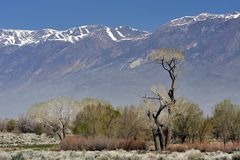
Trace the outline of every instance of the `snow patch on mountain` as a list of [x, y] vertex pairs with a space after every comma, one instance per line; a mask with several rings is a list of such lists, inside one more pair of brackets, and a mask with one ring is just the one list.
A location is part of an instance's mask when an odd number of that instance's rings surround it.
[[221, 19], [225, 21], [238, 18], [240, 17], [240, 12], [232, 12], [234, 13], [226, 14], [214, 14], [206, 13], [202, 13], [196, 16], [186, 16], [170, 21], [170, 25], [173, 26], [178, 26], [189, 25], [200, 21], [204, 21], [210, 19]]
[[134, 60], [129, 64], [128, 68], [133, 69], [142, 65], [146, 63], [147, 61], [146, 57], [145, 59], [141, 58], [138, 58]]
[[114, 41], [117, 41], [117, 39], [118, 38], [114, 37], [113, 33], [112, 33], [110, 28], [108, 27], [107, 26], [106, 31], [111, 39]]
[[197, 47], [198, 43], [196, 42], [192, 42], [186, 46], [186, 50], [189, 50], [193, 48]]
[[115, 29], [119, 35], [120, 36], [124, 38], [126, 37], [119, 31], [118, 32], [118, 28], [115, 28]]

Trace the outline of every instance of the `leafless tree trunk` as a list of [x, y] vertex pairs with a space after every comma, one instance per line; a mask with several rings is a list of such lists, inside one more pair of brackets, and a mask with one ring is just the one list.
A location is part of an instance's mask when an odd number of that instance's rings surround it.
[[[177, 73], [177, 65], [179, 61], [183, 60], [183, 54], [180, 50], [172, 49], [159, 49], [154, 51], [150, 55], [150, 59], [155, 61], [160, 64], [163, 69], [169, 74], [170, 80], [170, 87], [166, 96], [163, 92], [162, 94], [163, 91], [152, 91], [152, 93], [156, 96], [154, 97], [148, 97], [146, 96], [142, 98], [150, 100], [156, 100], [159, 102], [159, 106], [157, 110], [153, 114], [150, 110], [148, 113], [148, 118], [153, 119], [155, 124], [157, 128], [157, 134], [159, 138], [161, 151], [166, 149], [168, 144], [171, 143], [172, 131], [172, 125], [170, 120], [172, 112], [172, 108], [176, 102], [175, 97], [175, 89]], [[159, 121], [160, 114], [161, 114], [163, 110], [164, 110], [167, 109], [168, 117], [168, 124], [161, 124]]]
[[157, 151], [159, 149], [158, 146], [156, 136], [157, 138], [156, 131], [155, 129], [152, 129], [153, 140], [155, 149]]

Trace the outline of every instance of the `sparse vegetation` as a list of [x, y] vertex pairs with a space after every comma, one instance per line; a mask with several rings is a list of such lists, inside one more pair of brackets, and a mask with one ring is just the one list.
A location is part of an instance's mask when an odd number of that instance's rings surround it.
[[236, 151], [240, 151], [240, 143], [228, 143], [225, 145], [221, 142], [215, 142], [203, 143], [195, 142], [197, 143], [193, 143], [177, 144], [173, 144], [169, 145], [168, 150], [172, 152], [176, 151], [179, 152], [184, 152], [188, 150], [193, 149], [200, 150], [202, 152], [214, 152], [221, 151], [227, 153], [232, 153]]
[[45, 151], [47, 152], [28, 150], [22, 150], [24, 151], [2, 152], [0, 154], [0, 159], [10, 160], [17, 159], [25, 159], [48, 160], [64, 160], [68, 159], [75, 160], [83, 159], [87, 160], [91, 159], [92, 160], [100, 160], [104, 159], [111, 160], [232, 160], [230, 159], [237, 160], [239, 159], [238, 153], [229, 154], [221, 152], [211, 153], [213, 154], [202, 153], [198, 150], [189, 150], [185, 152], [177, 153], [178, 152], [168, 153], [162, 153], [152, 152], [140, 153], [136, 151], [126, 151], [122, 150], [114, 151], [66, 151], [62, 152], [54, 151]]

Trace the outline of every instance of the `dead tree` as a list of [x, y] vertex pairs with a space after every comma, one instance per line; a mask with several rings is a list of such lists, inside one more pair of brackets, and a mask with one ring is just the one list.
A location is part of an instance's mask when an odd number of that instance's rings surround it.
[[[176, 80], [178, 73], [178, 67], [179, 63], [183, 60], [183, 52], [177, 49], [159, 49], [155, 50], [150, 54], [149, 59], [156, 62], [161, 65], [162, 68], [169, 74], [170, 80], [170, 87], [168, 91], [163, 88], [156, 87], [155, 89], [152, 89], [153, 97], [143, 96], [144, 100], [154, 100], [158, 102], [158, 105], [154, 111], [152, 110], [148, 110], [148, 117], [154, 122], [155, 126], [156, 127], [152, 130], [154, 143], [158, 143], [156, 142], [157, 136], [159, 139], [159, 145], [161, 150], [165, 150], [167, 146], [171, 141], [172, 132], [171, 117], [172, 108], [176, 102], [175, 97], [175, 90]], [[159, 119], [164, 110], [166, 110], [167, 116], [167, 123], [162, 123]], [[158, 150], [158, 148], [156, 144], [154, 149]]]

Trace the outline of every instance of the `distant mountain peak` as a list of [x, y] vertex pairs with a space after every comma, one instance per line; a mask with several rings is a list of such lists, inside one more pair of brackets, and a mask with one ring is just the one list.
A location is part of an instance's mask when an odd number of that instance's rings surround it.
[[225, 21], [227, 20], [239, 18], [240, 16], [240, 12], [234, 11], [236, 12], [234, 12], [227, 14], [216, 14], [206, 13], [202, 13], [196, 16], [186, 16], [172, 20], [170, 21], [170, 25], [173, 26], [179, 26], [188, 25], [201, 21], [203, 21], [211, 19], [221, 19]]

